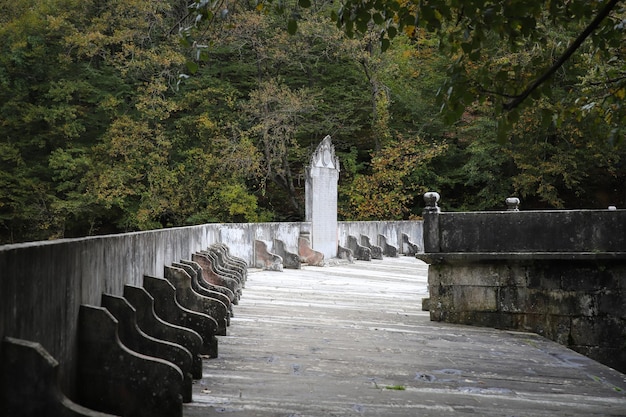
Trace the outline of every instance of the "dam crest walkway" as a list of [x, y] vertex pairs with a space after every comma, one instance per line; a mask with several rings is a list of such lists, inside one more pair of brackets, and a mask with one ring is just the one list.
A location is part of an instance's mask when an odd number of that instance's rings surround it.
[[454, 325], [431, 321], [421, 307], [421, 299], [427, 296], [427, 265], [411, 256], [327, 267], [304, 266], [301, 270], [268, 271], [250, 270], [240, 303], [236, 305], [227, 336], [219, 336], [219, 358], [203, 360], [203, 378], [194, 382], [193, 403], [184, 404], [184, 416], [276, 417], [341, 416], [453, 416], [470, 414], [489, 416], [626, 416], [626, 376], [536, 334]]

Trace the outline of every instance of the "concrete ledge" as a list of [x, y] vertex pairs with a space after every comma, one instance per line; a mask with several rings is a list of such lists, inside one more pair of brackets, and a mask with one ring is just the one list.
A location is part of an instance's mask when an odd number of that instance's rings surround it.
[[554, 260], [585, 261], [583, 262], [598, 260], [626, 260], [626, 252], [447, 252], [443, 253], [419, 253], [414, 256], [419, 259], [429, 264], [446, 263], [469, 263], [488, 261], [517, 261]]
[[[219, 243], [228, 245], [230, 257], [244, 260], [242, 272], [253, 263], [254, 239], [281, 239], [290, 248], [298, 247], [299, 237], [303, 230], [311, 230], [311, 222], [276, 223], [247, 223], [211, 224], [102, 236], [34, 242], [0, 246], [0, 299], [0, 338], [9, 337], [37, 342], [59, 362], [59, 386], [71, 399], [76, 397], [77, 324], [80, 304], [99, 305], [102, 292], [121, 296], [125, 285], [142, 286], [142, 275], [161, 276], [164, 265], [190, 258], [191, 254]], [[342, 231], [350, 228], [352, 234], [367, 234], [372, 237], [381, 232], [394, 243], [401, 232], [408, 233], [415, 242], [421, 239], [422, 221], [401, 222], [339, 222]], [[309, 265], [323, 264], [322, 259], [309, 259]]]

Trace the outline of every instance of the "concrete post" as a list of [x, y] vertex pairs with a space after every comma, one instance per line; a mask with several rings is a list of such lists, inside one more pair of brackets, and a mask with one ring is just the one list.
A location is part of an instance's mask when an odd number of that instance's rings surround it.
[[310, 164], [307, 168], [307, 173], [305, 186], [306, 204], [306, 221], [311, 222], [311, 241], [312, 249], [322, 253], [326, 259], [337, 257], [338, 239], [337, 216], [337, 191], [340, 167], [338, 158], [336, 157], [330, 136], [326, 136], [311, 157]]
[[439, 220], [439, 216], [440, 210], [437, 204], [440, 198], [439, 194], [435, 192], [428, 192], [424, 194], [424, 199], [426, 203], [426, 206], [423, 212], [424, 228], [424, 252], [429, 253], [440, 252]]

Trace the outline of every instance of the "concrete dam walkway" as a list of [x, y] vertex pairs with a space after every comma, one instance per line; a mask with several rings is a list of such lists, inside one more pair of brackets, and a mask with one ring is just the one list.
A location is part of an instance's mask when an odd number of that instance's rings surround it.
[[281, 272], [251, 270], [239, 305], [234, 306], [234, 314], [227, 336], [219, 336], [219, 358], [203, 360], [203, 379], [194, 382], [193, 403], [184, 404], [184, 416], [189, 417], [212, 416], [290, 416], [439, 416], [472, 414], [483, 416], [626, 416], [626, 376], [535, 334], [512, 332], [431, 322], [427, 312], [421, 311], [421, 299], [427, 296], [427, 265], [409, 256], [330, 267], [309, 267]]

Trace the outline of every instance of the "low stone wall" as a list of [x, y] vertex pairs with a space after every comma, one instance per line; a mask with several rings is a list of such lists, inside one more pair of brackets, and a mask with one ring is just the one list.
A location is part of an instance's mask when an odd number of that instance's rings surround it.
[[373, 244], [378, 245], [378, 235], [385, 236], [387, 243], [397, 248], [399, 254], [406, 254], [403, 242], [403, 234], [409, 237], [409, 240], [417, 245], [419, 249], [423, 248], [423, 225], [422, 221], [391, 221], [351, 222], [338, 222], [339, 245], [348, 247], [348, 236], [355, 236], [360, 243], [362, 234], [369, 237]]
[[[191, 257], [194, 252], [206, 249], [211, 243], [222, 242], [229, 246], [231, 254], [244, 259], [251, 266], [254, 261], [254, 240], [262, 240], [270, 243], [275, 239], [283, 240], [288, 250], [297, 250], [301, 230], [310, 230], [310, 223], [288, 223], [212, 224], [125, 234], [0, 246], [0, 341], [6, 336], [37, 342], [59, 362], [59, 377], [61, 389], [71, 397], [75, 390], [78, 319], [80, 304], [100, 306], [102, 293], [123, 296], [124, 285], [141, 286], [144, 274], [163, 278], [165, 266]], [[376, 222], [375, 230], [385, 230], [384, 222]], [[374, 227], [367, 223], [362, 223], [363, 227]]]
[[424, 243], [426, 253], [416, 256], [429, 264], [430, 315], [431, 320], [534, 332], [556, 341], [622, 372], [626, 372], [626, 231], [626, 210], [605, 210], [455, 213], [442, 213], [433, 207], [424, 214]]

